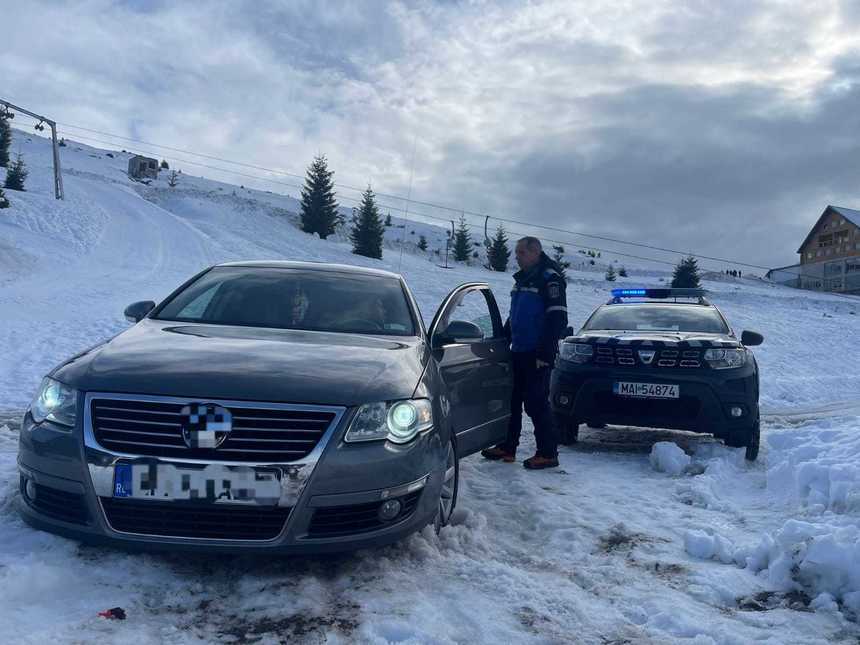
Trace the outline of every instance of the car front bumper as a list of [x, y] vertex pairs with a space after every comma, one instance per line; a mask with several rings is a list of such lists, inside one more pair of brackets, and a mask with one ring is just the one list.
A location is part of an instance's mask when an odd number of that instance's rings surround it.
[[[735, 430], [747, 428], [758, 418], [758, 391], [756, 369], [753, 364], [730, 370], [652, 370], [608, 368], [591, 365], [568, 365], [560, 362], [552, 372], [551, 403], [554, 412], [577, 420], [598, 423], [675, 429], [714, 434], [719, 437], [726, 437]], [[620, 381], [641, 383], [676, 384], [679, 388], [679, 399], [647, 399], [617, 396], [613, 391], [613, 384]], [[730, 409], [739, 406], [744, 413], [739, 417], [731, 416]]]
[[[288, 555], [347, 551], [390, 544], [426, 526], [435, 519], [444, 471], [446, 450], [436, 430], [425, 434], [404, 447], [386, 442], [347, 444], [341, 440], [352, 414], [343, 413], [318, 451], [303, 463], [266, 464], [265, 468], [280, 471], [281, 496], [277, 503], [265, 505], [113, 498], [113, 464], [129, 458], [98, 447], [87, 434], [84, 402], [80, 403], [78, 427], [68, 432], [47, 423], [37, 425], [29, 415], [25, 417], [20, 436], [18, 461], [21, 486], [19, 509], [24, 519], [34, 527], [89, 542], [106, 543], [133, 549], [186, 550], [221, 552], [276, 552]], [[382, 521], [376, 513], [384, 501], [399, 499], [403, 511], [393, 520]], [[146, 462], [167, 465], [188, 466], [182, 460], [147, 457]], [[243, 523], [246, 528], [233, 533], [223, 529], [230, 523]], [[186, 536], [189, 526], [197, 527], [194, 532], [208, 537]], [[172, 535], [178, 525], [183, 536]]]

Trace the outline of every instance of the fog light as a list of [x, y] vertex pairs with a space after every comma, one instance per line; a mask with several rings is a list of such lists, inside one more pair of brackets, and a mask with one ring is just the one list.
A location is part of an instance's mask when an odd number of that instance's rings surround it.
[[379, 511], [379, 518], [383, 521], [390, 521], [397, 517], [400, 514], [402, 506], [400, 500], [388, 500], [381, 505]]
[[566, 394], [561, 394], [557, 396], [557, 401], [560, 405], [565, 406], [565, 407], [569, 405], [571, 401], [570, 397]]
[[36, 486], [33, 480], [27, 478], [25, 485], [25, 493], [28, 499], [32, 501], [36, 501], [37, 493]]
[[730, 408], [730, 412], [733, 417], [741, 417], [743, 414], [743, 408], [742, 408], [738, 406], [734, 406]]

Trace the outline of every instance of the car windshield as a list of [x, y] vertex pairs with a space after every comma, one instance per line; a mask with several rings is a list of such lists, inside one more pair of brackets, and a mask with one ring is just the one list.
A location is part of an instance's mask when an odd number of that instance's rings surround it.
[[690, 306], [641, 304], [639, 305], [609, 305], [599, 308], [587, 322], [583, 329], [588, 330], [660, 331], [673, 332], [695, 332], [721, 334], [729, 331], [723, 319], [716, 309], [704, 306]]
[[416, 332], [410, 305], [400, 281], [396, 278], [329, 271], [281, 268], [249, 267], [215, 267], [173, 297], [152, 316], [159, 320], [316, 331], [414, 336]]

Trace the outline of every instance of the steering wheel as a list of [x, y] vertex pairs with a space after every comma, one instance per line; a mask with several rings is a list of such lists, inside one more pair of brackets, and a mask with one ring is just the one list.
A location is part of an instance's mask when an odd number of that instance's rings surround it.
[[361, 329], [368, 328], [372, 330], [383, 330], [384, 328], [380, 322], [369, 319], [357, 318], [344, 321], [341, 323], [344, 328], [354, 329], [355, 328]]

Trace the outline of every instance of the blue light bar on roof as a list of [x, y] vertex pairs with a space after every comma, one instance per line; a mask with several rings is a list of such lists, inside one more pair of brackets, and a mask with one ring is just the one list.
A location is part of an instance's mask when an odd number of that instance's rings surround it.
[[630, 298], [666, 299], [675, 298], [703, 298], [706, 293], [704, 289], [678, 288], [618, 288], [611, 291], [613, 299]]
[[617, 289], [612, 289], [612, 296], [617, 298], [624, 297], [643, 297], [647, 296], [648, 290], [644, 289], [630, 289], [621, 288]]

